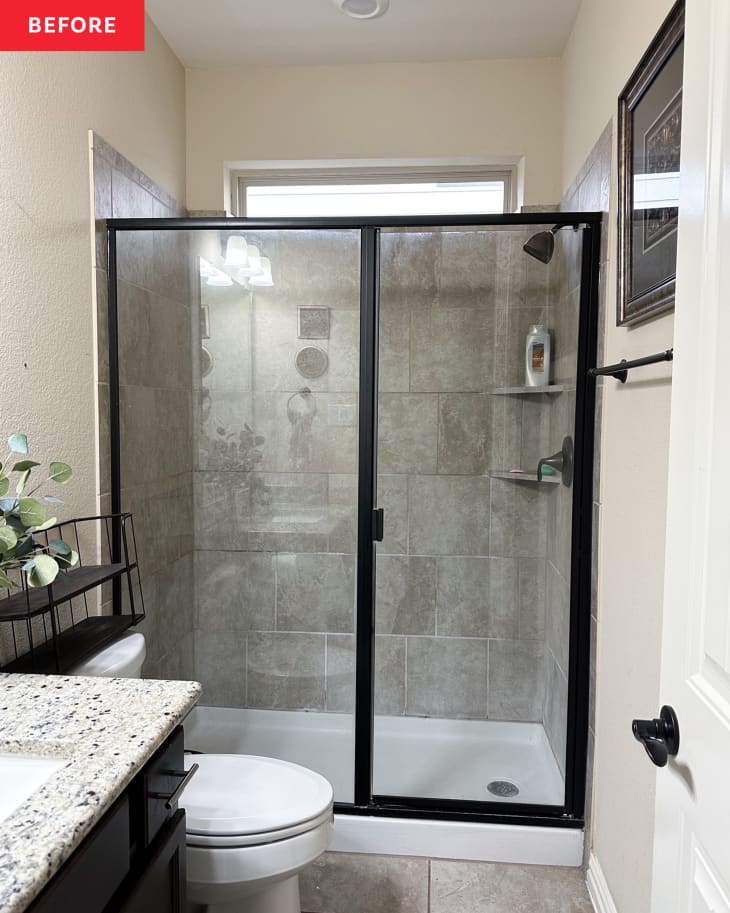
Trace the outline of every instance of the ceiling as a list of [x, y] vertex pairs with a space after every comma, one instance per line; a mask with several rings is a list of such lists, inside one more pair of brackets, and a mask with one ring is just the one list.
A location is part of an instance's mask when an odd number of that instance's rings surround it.
[[244, 65], [301, 65], [382, 62], [465, 60], [482, 58], [543, 57], [561, 56], [582, 0], [391, 0], [389, 11], [379, 19], [352, 20], [337, 9], [332, 0], [146, 0], [146, 10], [184, 65], [195, 69]]

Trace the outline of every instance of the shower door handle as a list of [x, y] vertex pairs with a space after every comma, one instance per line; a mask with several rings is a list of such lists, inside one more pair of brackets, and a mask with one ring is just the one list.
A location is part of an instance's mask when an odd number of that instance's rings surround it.
[[380, 508], [375, 508], [372, 513], [373, 541], [382, 542], [384, 535], [384, 509]]

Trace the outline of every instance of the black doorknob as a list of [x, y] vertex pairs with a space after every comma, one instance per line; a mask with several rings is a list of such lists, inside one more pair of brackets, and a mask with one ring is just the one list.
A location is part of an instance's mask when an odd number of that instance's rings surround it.
[[650, 759], [656, 766], [661, 767], [666, 766], [669, 755], [675, 756], [678, 752], [680, 740], [678, 721], [674, 709], [670, 706], [662, 706], [659, 717], [652, 720], [632, 720], [632, 730], [635, 738], [642, 743]]

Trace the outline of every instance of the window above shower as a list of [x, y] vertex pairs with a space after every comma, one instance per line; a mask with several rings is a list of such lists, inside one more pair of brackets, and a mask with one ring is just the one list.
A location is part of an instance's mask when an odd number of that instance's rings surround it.
[[232, 194], [239, 215], [254, 218], [398, 216], [499, 214], [512, 210], [513, 173], [510, 169], [493, 170], [482, 167], [463, 169], [447, 168], [437, 171], [416, 168], [402, 171], [389, 168], [364, 170], [342, 169], [323, 171], [300, 171], [236, 172], [233, 179]]

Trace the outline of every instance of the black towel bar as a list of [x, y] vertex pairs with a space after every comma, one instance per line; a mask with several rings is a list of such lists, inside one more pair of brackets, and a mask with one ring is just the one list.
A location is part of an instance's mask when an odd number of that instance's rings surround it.
[[617, 379], [622, 383], [625, 383], [628, 375], [628, 370], [634, 368], [666, 361], [673, 361], [673, 347], [663, 352], [628, 361], [624, 359], [619, 363], [598, 368], [599, 367], [589, 369], [588, 374], [591, 376], [611, 376]]

